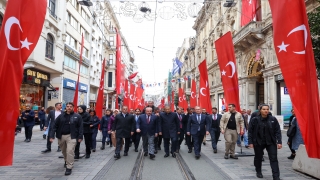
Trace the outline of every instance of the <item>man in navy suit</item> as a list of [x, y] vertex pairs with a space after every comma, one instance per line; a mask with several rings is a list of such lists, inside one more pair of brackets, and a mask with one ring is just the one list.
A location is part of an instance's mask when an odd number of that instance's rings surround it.
[[187, 128], [187, 135], [190, 135], [191, 133], [194, 143], [194, 148], [195, 156], [197, 159], [200, 158], [201, 147], [202, 141], [204, 137], [205, 134], [209, 135], [209, 126], [210, 124], [209, 119], [207, 115], [201, 113], [201, 108], [198, 106], [196, 106], [195, 109], [196, 114], [191, 115], [188, 121]]
[[217, 113], [217, 109], [218, 108], [214, 107], [212, 109], [212, 115], [209, 115], [210, 125], [209, 124], [210, 130], [210, 131], [212, 146], [214, 153], [217, 153], [217, 145], [220, 135], [220, 120], [222, 116], [222, 115]]
[[180, 121], [176, 113], [171, 112], [171, 110], [169, 106], [166, 106], [164, 110], [165, 110], [165, 112], [160, 114], [159, 127], [158, 125], [159, 131], [159, 135], [161, 135], [163, 136], [165, 152], [165, 156], [163, 157], [168, 157], [169, 155], [169, 144], [171, 138], [171, 151], [172, 157], [176, 158], [175, 151], [176, 153], [177, 141], [177, 137], [179, 133], [180, 135]]
[[[136, 132], [141, 134], [143, 143], [144, 155], [144, 156], [148, 156], [148, 153], [149, 151], [150, 159], [152, 159], [156, 156], [154, 155], [155, 149], [154, 138], [158, 136], [158, 116], [152, 114], [152, 109], [151, 107], [147, 107], [145, 110], [146, 114], [140, 115], [137, 121], [136, 126]], [[148, 147], [149, 144], [149, 149]]]

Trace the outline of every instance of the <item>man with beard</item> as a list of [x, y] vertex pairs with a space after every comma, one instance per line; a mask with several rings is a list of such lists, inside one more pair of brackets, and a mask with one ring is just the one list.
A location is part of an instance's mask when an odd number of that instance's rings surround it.
[[[135, 152], [138, 152], [138, 149], [141, 137], [141, 133], [134, 132], [134, 135], [132, 136], [132, 140], [134, 144], [135, 150]], [[136, 124], [138, 120], [141, 113], [140, 109], [138, 107], [135, 111], [135, 118]]]
[[28, 106], [27, 104], [26, 109], [22, 114], [21, 116], [24, 123], [25, 133], [25, 140], [23, 141], [28, 142], [30, 142], [31, 141], [32, 133], [33, 126], [35, 125], [35, 119], [34, 121], [35, 114], [33, 110], [32, 111], [29, 105]]
[[[78, 107], [78, 112], [81, 117], [82, 117], [83, 125], [83, 133], [85, 141], [86, 149], [86, 158], [90, 158], [91, 150], [92, 138], [92, 134], [91, 130], [90, 125], [94, 124], [93, 123], [90, 118], [90, 114], [85, 110], [87, 109], [85, 105], [81, 105], [79, 106]], [[80, 143], [82, 142], [77, 141], [77, 144], [75, 148], [75, 155], [74, 159], [79, 159], [80, 151], [79, 153], [80, 147]]]

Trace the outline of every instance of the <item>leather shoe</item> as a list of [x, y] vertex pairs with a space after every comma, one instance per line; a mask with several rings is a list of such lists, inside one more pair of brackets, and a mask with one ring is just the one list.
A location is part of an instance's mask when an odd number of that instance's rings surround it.
[[175, 158], [176, 158], [176, 154], [174, 153], [172, 153], [172, 157]]
[[44, 139], [46, 139], [46, 135], [44, 133], [43, 138]]
[[225, 154], [224, 159], [229, 159], [229, 157], [230, 156], [226, 155]]
[[70, 169], [66, 168], [65, 174], [66, 176], [71, 174], [72, 173], [72, 169]]
[[232, 159], [237, 159], [239, 158], [235, 155], [232, 156], [231, 154], [230, 157]]
[[200, 158], [200, 155], [195, 155], [195, 158], [198, 159]]
[[124, 152], [124, 156], [128, 156], [128, 153], [126, 152]]
[[206, 145], [206, 142], [203, 142], [203, 145]]
[[120, 154], [116, 154], [115, 153], [114, 158], [119, 159], [120, 158]]
[[257, 171], [256, 176], [259, 178], [263, 178], [263, 176], [261, 172], [258, 173]]
[[148, 156], [148, 152], [146, 152], [145, 151], [144, 156]]
[[135, 152], [138, 152], [138, 149], [135, 149]]
[[51, 149], [45, 149], [47, 150], [40, 151], [43, 153], [51, 152]]
[[286, 158], [290, 159], [294, 159], [295, 157], [296, 156], [292, 154], [288, 157]]
[[217, 153], [217, 149], [214, 149], [214, 153]]
[[150, 154], [150, 159], [154, 159], [155, 157], [155, 155], [154, 154]]
[[90, 154], [86, 154], [85, 158], [90, 158]]
[[192, 153], [192, 149], [190, 149], [189, 148], [188, 153]]
[[164, 156], [165, 158], [169, 156], [169, 154], [165, 154]]
[[30, 142], [32, 140], [28, 139], [27, 140], [26, 142]]

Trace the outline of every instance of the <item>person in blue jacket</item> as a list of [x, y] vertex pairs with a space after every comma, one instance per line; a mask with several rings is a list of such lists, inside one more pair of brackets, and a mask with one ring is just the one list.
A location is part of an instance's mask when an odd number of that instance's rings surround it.
[[93, 123], [90, 126], [92, 134], [92, 148], [91, 146], [92, 152], [94, 152], [96, 151], [96, 139], [98, 131], [98, 125], [100, 124], [100, 120], [96, 115], [96, 111], [92, 109], [91, 108], [89, 112], [90, 116], [91, 119], [89, 120]]
[[35, 114], [33, 110], [31, 110], [30, 105], [27, 105], [26, 108], [27, 109], [23, 112], [21, 117], [23, 121], [25, 130], [25, 140], [23, 141], [28, 142], [30, 142], [31, 141], [32, 133], [33, 126], [35, 125], [35, 119], [34, 121]]

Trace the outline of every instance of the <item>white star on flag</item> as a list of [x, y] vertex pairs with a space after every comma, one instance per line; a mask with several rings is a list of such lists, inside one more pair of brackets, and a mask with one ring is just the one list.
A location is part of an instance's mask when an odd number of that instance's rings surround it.
[[224, 70], [220, 73], [224, 76], [226, 75], [226, 72]]
[[34, 43], [28, 42], [27, 37], [24, 41], [20, 41], [22, 45], [21, 48], [22, 49], [23, 48], [27, 48], [29, 51], [29, 45], [33, 44]]
[[279, 52], [283, 51], [287, 52], [286, 48], [290, 45], [288, 44], [284, 44], [283, 40], [282, 43], [282, 44], [276, 47], [280, 48], [279, 49]]

